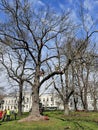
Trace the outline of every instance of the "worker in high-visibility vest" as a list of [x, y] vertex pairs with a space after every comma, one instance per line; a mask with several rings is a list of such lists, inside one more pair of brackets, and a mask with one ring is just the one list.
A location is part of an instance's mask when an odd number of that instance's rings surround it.
[[10, 121], [10, 117], [11, 113], [9, 107], [6, 112], [7, 119], [5, 120]]
[[3, 112], [2, 119], [2, 121], [4, 121], [6, 116], [6, 111], [7, 113], [6, 108]]

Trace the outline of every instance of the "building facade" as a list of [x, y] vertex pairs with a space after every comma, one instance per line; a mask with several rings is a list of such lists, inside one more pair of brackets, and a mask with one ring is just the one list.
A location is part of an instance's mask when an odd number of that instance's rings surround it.
[[[40, 103], [42, 103], [43, 107], [46, 108], [52, 108], [63, 109], [63, 107], [61, 103], [62, 102], [58, 100], [61, 100], [57, 98], [54, 94], [46, 93], [41, 95], [40, 96]], [[14, 110], [15, 107], [18, 108], [18, 96], [16, 96], [12, 94], [13, 95], [9, 94], [11, 95], [6, 95], [3, 99], [4, 103], [1, 105], [1, 109], [4, 109], [2, 110], [7, 109], [9, 108], [10, 110]], [[22, 111], [25, 112], [29, 112], [32, 107], [32, 97], [30, 93], [28, 92], [24, 94], [23, 98], [22, 107]]]
[[[57, 109], [62, 110], [64, 109], [63, 104], [61, 100], [56, 94], [50, 93], [45, 93], [41, 95], [40, 96], [40, 104], [41, 102], [44, 108], [52, 109], [56, 108]], [[7, 109], [9, 108], [10, 110], [14, 110], [15, 107], [18, 108], [18, 96], [12, 95], [11, 94], [6, 96], [5, 96], [3, 100], [4, 101], [2, 105], [1, 103], [1, 109]], [[32, 106], [32, 95], [28, 92], [24, 94], [23, 98], [22, 107], [22, 111], [25, 112], [29, 112], [31, 110]], [[89, 94], [88, 96], [88, 110], [94, 110], [93, 104], [93, 100]], [[73, 97], [71, 97], [69, 103], [69, 108], [70, 110], [74, 110], [75, 108], [74, 109], [74, 104]], [[79, 110], [83, 110], [83, 105], [82, 107], [81, 99], [80, 101], [78, 97], [77, 109], [78, 108]]]

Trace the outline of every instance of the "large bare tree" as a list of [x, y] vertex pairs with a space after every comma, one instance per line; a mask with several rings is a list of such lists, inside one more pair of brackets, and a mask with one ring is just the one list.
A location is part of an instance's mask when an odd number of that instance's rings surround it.
[[[26, 80], [32, 87], [32, 110], [29, 117], [28, 117], [24, 120], [29, 120], [38, 119], [42, 118], [39, 111], [39, 91], [42, 84], [53, 76], [57, 74], [66, 74], [66, 85], [67, 87], [68, 79], [68, 69], [70, 64], [75, 60], [81, 58], [81, 53], [83, 54], [85, 51], [89, 42], [88, 42], [90, 37], [97, 31], [93, 31], [89, 32], [83, 40], [77, 47], [75, 51], [73, 46], [72, 50], [71, 48], [70, 54], [67, 50], [67, 58], [66, 62], [60, 70], [52, 70], [52, 72], [43, 76], [45, 74], [46, 64], [47, 66], [46, 61], [51, 65], [51, 60], [55, 62], [57, 57], [58, 59], [58, 54], [56, 48], [56, 43], [55, 39], [58, 38], [63, 38], [61, 39], [59, 44], [63, 45], [62, 44], [62, 42], [73, 28], [73, 27], [69, 19], [69, 13], [60, 13], [58, 14], [54, 11], [48, 7], [44, 8], [40, 6], [35, 9], [34, 5], [29, 1], [31, 0], [17, 0], [11, 1], [5, 0], [1, 0], [0, 4], [1, 8], [0, 8], [6, 17], [7, 20], [6, 20], [2, 22], [1, 20], [0, 33], [0, 42], [4, 43], [9, 46], [13, 48], [11, 49], [18, 50], [25, 50], [29, 55], [29, 67], [30, 73], [32, 69], [33, 78], [29, 80], [27, 78]], [[69, 38], [67, 42], [68, 46], [72, 45], [74, 43]]]
[[32, 110], [30, 116], [24, 120], [32, 120], [38, 118], [39, 120], [41, 116], [39, 110], [39, 90], [42, 84], [51, 77], [57, 74], [63, 74], [66, 69], [66, 66], [70, 65], [70, 61], [69, 59], [67, 63], [68, 64], [63, 67], [63, 71], [55, 71], [49, 74], [42, 78], [39, 78], [42, 76], [41, 69], [42, 67], [44, 70], [45, 62], [48, 61], [54, 58], [54, 61], [57, 57], [57, 54], [55, 48], [55, 38], [61, 36], [65, 35], [65, 31], [67, 34], [71, 26], [68, 17], [69, 17], [69, 13], [58, 14], [58, 15], [53, 11], [48, 8], [44, 8], [44, 9], [40, 7], [34, 10], [33, 5], [29, 3], [31, 1], [27, 0], [28, 1], [22, 0], [24, 1], [17, 0], [10, 2], [6, 0], [1, 0], [1, 10], [5, 13], [6, 17], [8, 20], [3, 23], [1, 23], [0, 32], [0, 41], [12, 47], [12, 49], [19, 50], [19, 49], [27, 51], [29, 54], [29, 60], [33, 62], [30, 64], [30, 68], [33, 68], [32, 73], [34, 76], [31, 80], [27, 80], [27, 82], [29, 82], [32, 87]]

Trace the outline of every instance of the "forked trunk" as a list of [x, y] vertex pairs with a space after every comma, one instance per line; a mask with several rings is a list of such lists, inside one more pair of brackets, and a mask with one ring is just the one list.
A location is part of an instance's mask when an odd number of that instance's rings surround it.
[[44, 120], [44, 117], [40, 114], [39, 107], [39, 96], [38, 87], [34, 86], [36, 87], [33, 87], [32, 101], [32, 108], [31, 112], [29, 116], [25, 118], [20, 120], [19, 122], [26, 122], [29, 121], [27, 122], [32, 121]]
[[44, 116], [41, 115], [39, 109], [39, 86], [40, 82], [39, 69], [40, 71], [39, 66], [37, 66], [36, 71], [34, 82], [33, 86], [32, 87], [33, 92], [32, 93], [32, 109], [30, 115], [28, 117], [21, 120], [19, 122], [35, 121], [41, 120], [45, 120]]

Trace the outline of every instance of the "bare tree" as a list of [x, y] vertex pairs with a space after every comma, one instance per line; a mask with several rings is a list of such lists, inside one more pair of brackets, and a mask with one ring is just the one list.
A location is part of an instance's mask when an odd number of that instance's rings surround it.
[[95, 53], [92, 53], [95, 49], [92, 47], [90, 45], [88, 50], [88, 46], [85, 52], [83, 53], [79, 59], [75, 60], [74, 64], [72, 64], [73, 69], [72, 69], [74, 73], [75, 78], [74, 83], [76, 89], [74, 89], [78, 91], [74, 91], [77, 93], [77, 99], [78, 97], [80, 101], [81, 99], [81, 104], [83, 105], [83, 109], [86, 110], [88, 110], [88, 96], [90, 92], [89, 91], [89, 86], [90, 84], [88, 83], [92, 82], [92, 78], [90, 77], [92, 77], [92, 73], [94, 73], [93, 69], [94, 67], [94, 63], [95, 65], [94, 61], [95, 61], [94, 57]]
[[96, 58], [94, 58], [94, 57], [98, 56], [94, 53], [93, 55], [93, 60], [92, 58], [93, 64], [92, 68], [91, 66], [92, 80], [91, 79], [88, 85], [89, 89], [88, 87], [89, 91], [89, 94], [93, 103], [91, 104], [93, 108], [93, 110], [98, 111], [97, 103], [98, 101], [98, 87], [97, 89], [98, 83], [98, 78], [97, 80], [98, 74], [97, 65]]
[[[78, 45], [78, 47], [72, 56], [72, 49], [69, 57], [69, 55], [68, 51], [65, 53], [68, 53], [67, 56], [66, 64], [64, 64], [62, 69], [60, 71], [54, 70], [51, 71], [53, 72], [46, 75], [44, 76], [46, 77], [41, 78], [44, 73], [41, 69], [45, 70], [46, 61], [50, 62], [51, 59], [55, 61], [58, 57], [57, 50], [55, 49], [56, 47], [55, 38], [59, 38], [60, 37], [65, 38], [68, 33], [73, 29], [72, 25], [69, 19], [69, 12], [67, 13], [58, 14], [54, 11], [47, 7], [48, 8], [43, 8], [39, 7], [34, 10], [32, 3], [28, 0], [27, 1], [23, 0], [24, 1], [16, 0], [10, 2], [6, 0], [1, 0], [1, 10], [5, 13], [8, 20], [3, 23], [1, 23], [0, 30], [0, 42], [4, 43], [12, 47], [12, 49], [17, 50], [24, 50], [29, 54], [29, 58], [32, 64], [29, 64], [33, 67], [32, 72], [33, 76], [32, 79], [28, 80], [29, 79], [25, 80], [32, 86], [32, 109], [31, 113], [29, 117], [24, 120], [28, 120], [39, 119], [42, 118], [39, 111], [39, 90], [41, 86], [45, 81], [49, 79], [55, 75], [61, 74], [61, 75], [65, 73], [66, 75], [66, 86], [67, 88], [68, 78], [68, 70], [69, 66], [75, 58], [80, 58], [80, 53], [82, 52], [83, 53], [87, 47], [89, 38], [97, 31], [93, 31], [87, 34], [85, 38], [82, 43]], [[70, 46], [70, 42], [73, 43], [70, 40], [67, 42]], [[62, 39], [61, 41], [60, 45], [62, 43]]]
[[[65, 85], [63, 82], [63, 84], [65, 88], [63, 88], [63, 95], [65, 96], [64, 98], [68, 100], [66, 101], [65, 99], [65, 109], [67, 112], [65, 111], [65, 113], [69, 113], [68, 112], [67, 108], [68, 108], [69, 97], [70, 98], [73, 94], [75, 108], [77, 111], [77, 105], [80, 101], [79, 100], [81, 99], [83, 106], [84, 109], [87, 110], [88, 110], [88, 103], [87, 99], [88, 95], [88, 91], [90, 76], [92, 68], [94, 61], [93, 57], [95, 56], [89, 51], [93, 49], [93, 48], [90, 47], [90, 44], [88, 36], [83, 40], [76, 40], [75, 38], [71, 39], [70, 43], [69, 40], [66, 45], [62, 50], [61, 53], [63, 56], [63, 58], [67, 59], [72, 61], [70, 65], [66, 67], [68, 67], [65, 72]], [[90, 50], [88, 50], [89, 47]], [[56, 89], [56, 84], [55, 87]], [[58, 92], [60, 93], [59, 90]], [[61, 81], [63, 81], [62, 79]], [[71, 79], [71, 83], [70, 81]], [[66, 63], [66, 60], [65, 61]], [[60, 69], [60, 66], [59, 67]]]
[[[38, 118], [40, 119], [39, 104], [39, 90], [42, 84], [51, 77], [57, 74], [63, 74], [66, 69], [66, 64], [64, 68], [63, 66], [63, 71], [55, 71], [47, 75], [41, 79], [41, 69], [47, 60], [48, 61], [54, 58], [56, 60], [57, 56], [55, 52], [55, 43], [54, 38], [58, 36], [62, 35], [62, 37], [65, 32], [68, 32], [69, 24], [70, 23], [68, 19], [69, 15], [69, 13], [64, 13], [60, 15], [58, 15], [54, 12], [49, 9], [50, 8], [45, 8], [44, 10], [41, 8], [34, 10], [33, 11], [32, 4], [29, 3], [29, 1], [22, 1], [16, 0], [12, 2], [11, 3], [6, 0], [1, 0], [1, 5], [2, 9], [6, 14], [8, 18], [8, 20], [3, 23], [1, 23], [0, 32], [0, 40], [1, 42], [11, 46], [14, 50], [19, 49], [27, 51], [29, 54], [29, 59], [32, 60], [32, 65], [34, 77], [33, 76], [32, 80], [27, 80], [27, 82], [29, 82], [32, 87], [32, 110], [30, 116], [25, 120], [30, 120]], [[67, 61], [67, 67], [70, 63], [70, 61]]]
[[21, 117], [22, 112], [22, 108], [23, 94], [23, 87], [25, 80], [26, 82], [27, 77], [25, 72], [26, 70], [26, 63], [27, 59], [27, 55], [24, 51], [24, 53], [22, 56], [23, 50], [22, 52], [17, 50], [17, 51], [12, 52], [10, 49], [12, 48], [8, 49], [11, 51], [9, 52], [6, 51], [6, 53], [4, 56], [1, 52], [2, 57], [1, 60], [0, 59], [2, 65], [3, 65], [7, 72], [8, 78], [16, 82], [18, 85], [17, 85], [19, 90], [19, 94], [18, 105], [18, 112]]

